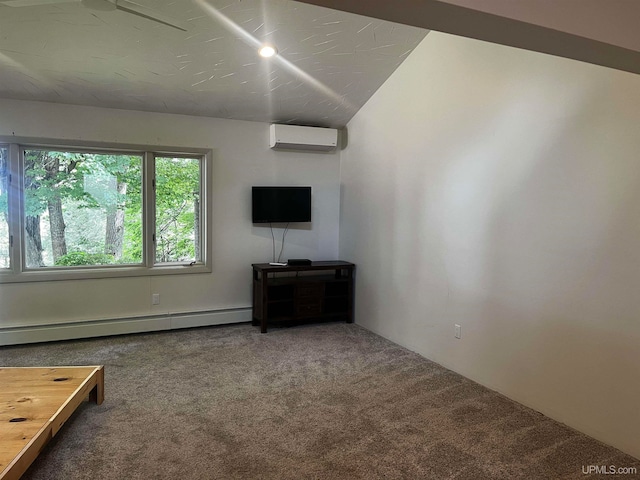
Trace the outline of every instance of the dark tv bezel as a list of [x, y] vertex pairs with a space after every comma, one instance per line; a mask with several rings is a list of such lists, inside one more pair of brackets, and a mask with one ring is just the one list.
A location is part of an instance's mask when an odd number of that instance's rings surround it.
[[[257, 224], [282, 223], [307, 223], [311, 222], [312, 206], [312, 186], [252, 186], [252, 223]], [[255, 214], [256, 199], [255, 190], [299, 190], [308, 192], [308, 215], [305, 216], [305, 219], [294, 219], [277, 217], [269, 219], [257, 218]]]

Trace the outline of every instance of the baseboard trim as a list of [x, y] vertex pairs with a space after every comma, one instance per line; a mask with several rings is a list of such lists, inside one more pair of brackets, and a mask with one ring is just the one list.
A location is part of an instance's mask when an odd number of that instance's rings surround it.
[[251, 308], [236, 308], [201, 312], [182, 313], [157, 315], [142, 317], [113, 319], [31, 326], [11, 327], [0, 329], [0, 346], [76, 339], [168, 330], [246, 322], [251, 321]]

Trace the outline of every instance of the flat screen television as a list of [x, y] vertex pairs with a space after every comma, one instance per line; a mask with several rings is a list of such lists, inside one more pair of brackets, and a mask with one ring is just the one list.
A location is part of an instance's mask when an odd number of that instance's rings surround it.
[[311, 222], [311, 186], [254, 186], [252, 189], [252, 219], [253, 223], [277, 223], [300, 222]]

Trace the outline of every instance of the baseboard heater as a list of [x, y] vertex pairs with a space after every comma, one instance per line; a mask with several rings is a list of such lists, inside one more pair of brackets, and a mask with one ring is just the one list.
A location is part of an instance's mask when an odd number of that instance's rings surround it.
[[128, 318], [108, 319], [40, 325], [7, 327], [0, 328], [0, 346], [76, 339], [169, 330], [229, 324], [247, 322], [251, 321], [251, 307], [234, 308], [199, 312], [173, 313]]

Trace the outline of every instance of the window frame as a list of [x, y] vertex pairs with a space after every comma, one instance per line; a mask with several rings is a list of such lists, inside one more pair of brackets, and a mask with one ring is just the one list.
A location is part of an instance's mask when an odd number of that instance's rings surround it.
[[[212, 239], [210, 234], [212, 227], [212, 150], [208, 149], [74, 141], [46, 140], [0, 136], [0, 147], [6, 147], [9, 151], [8, 171], [10, 178], [8, 190], [9, 232], [11, 240], [9, 269], [0, 269], [0, 283], [10, 283], [111, 278], [162, 275], [211, 273], [212, 269]], [[24, 210], [24, 150], [41, 149], [93, 153], [115, 153], [142, 156], [142, 263], [125, 265], [75, 266], [52, 266], [37, 268], [27, 268], [25, 255]], [[201, 261], [194, 263], [155, 263], [155, 161], [156, 157], [198, 158], [200, 162], [200, 197]]]

